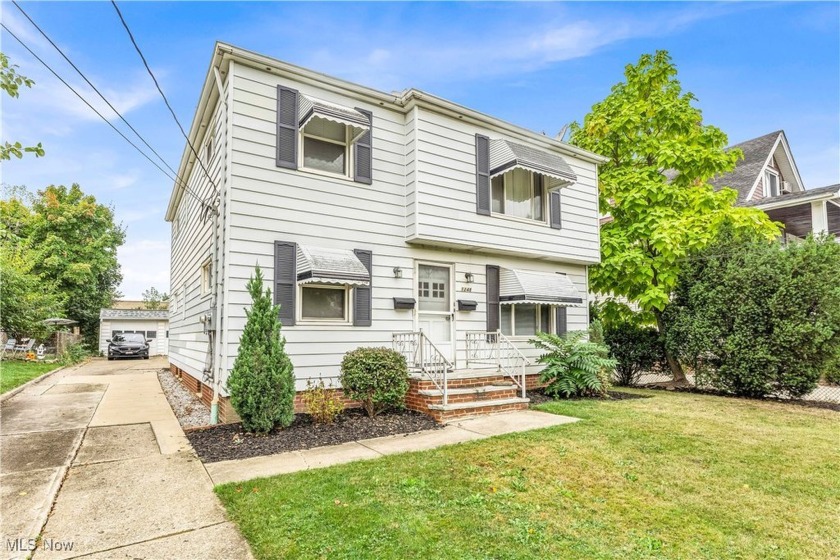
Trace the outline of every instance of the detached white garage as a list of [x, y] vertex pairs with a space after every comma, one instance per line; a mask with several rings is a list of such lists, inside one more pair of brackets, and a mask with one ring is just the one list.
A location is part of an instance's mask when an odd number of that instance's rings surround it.
[[102, 354], [107, 354], [108, 344], [107, 340], [112, 338], [113, 334], [130, 333], [143, 333], [147, 339], [153, 339], [150, 343], [150, 355], [168, 355], [168, 318], [169, 314], [168, 310], [111, 309], [100, 309], [100, 326], [99, 349]]

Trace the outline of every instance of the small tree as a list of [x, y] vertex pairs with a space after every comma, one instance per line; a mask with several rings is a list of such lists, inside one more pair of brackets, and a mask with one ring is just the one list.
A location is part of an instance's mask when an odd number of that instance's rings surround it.
[[250, 310], [246, 310], [247, 321], [240, 342], [239, 351], [227, 383], [232, 405], [242, 420], [244, 430], [251, 432], [268, 432], [278, 426], [288, 427], [294, 419], [294, 405], [295, 389], [292, 363], [285, 352], [279, 317], [279, 306], [273, 305], [270, 289], [263, 290], [263, 276], [258, 265], [247, 286], [253, 302]]
[[164, 303], [168, 302], [169, 296], [166, 292], [160, 293], [155, 287], [151, 287], [143, 292], [142, 297], [145, 308], [149, 310], [158, 310], [162, 308]]

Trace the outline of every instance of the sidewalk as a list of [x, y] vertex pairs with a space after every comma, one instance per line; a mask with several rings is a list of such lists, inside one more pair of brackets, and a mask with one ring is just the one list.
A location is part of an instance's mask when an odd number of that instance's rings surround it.
[[549, 427], [574, 422], [579, 419], [530, 410], [523, 410], [454, 421], [439, 430], [433, 430], [404, 435], [381, 437], [342, 444], [238, 460], [232, 460], [204, 464], [215, 485], [330, 466], [359, 460], [372, 459], [391, 454], [423, 450], [511, 433]]
[[[160, 388], [156, 371], [167, 364], [159, 358], [146, 361], [114, 362], [96, 360], [75, 369], [63, 370], [0, 404], [2, 444], [2, 462], [0, 466], [2, 557], [25, 558], [31, 551], [34, 558], [202, 558], [251, 559], [249, 547], [226, 517], [213, 491], [213, 484], [201, 464], [194, 456]], [[43, 537], [35, 550], [30, 541], [41, 533]]]

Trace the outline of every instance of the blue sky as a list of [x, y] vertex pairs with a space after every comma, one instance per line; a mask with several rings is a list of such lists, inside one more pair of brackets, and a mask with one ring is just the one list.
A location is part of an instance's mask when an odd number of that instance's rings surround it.
[[[780, 128], [786, 131], [806, 187], [813, 188], [840, 182], [840, 3], [370, 3], [122, 2], [121, 9], [184, 126], [189, 126], [216, 39], [387, 91], [416, 87], [525, 127], [552, 135], [570, 121], [578, 120], [622, 78], [623, 67], [645, 53], [664, 48], [673, 55], [684, 88], [696, 94], [706, 122], [723, 128], [733, 144]], [[37, 85], [16, 100], [2, 98], [2, 139], [44, 144], [47, 156], [2, 163], [2, 183], [38, 189], [50, 184], [80, 183], [85, 191], [114, 206], [118, 220], [127, 228], [127, 244], [118, 251], [125, 278], [121, 288], [126, 297], [137, 298], [148, 286], [169, 290], [169, 225], [163, 219], [172, 183], [119, 137], [3, 31], [0, 46]], [[25, 2], [22, 6], [175, 168], [185, 143], [130, 44], [109, 2]], [[92, 93], [10, 3], [4, 1], [0, 6], [2, 21], [82, 92]]]

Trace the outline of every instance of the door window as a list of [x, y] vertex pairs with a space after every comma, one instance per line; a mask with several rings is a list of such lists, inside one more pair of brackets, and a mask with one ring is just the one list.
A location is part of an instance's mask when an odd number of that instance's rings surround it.
[[418, 309], [422, 312], [447, 312], [451, 311], [450, 277], [450, 271], [449, 267], [443, 267], [427, 265], [420, 265], [418, 276]]

